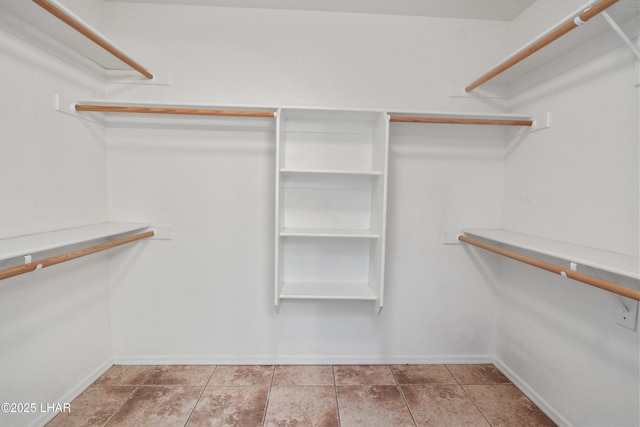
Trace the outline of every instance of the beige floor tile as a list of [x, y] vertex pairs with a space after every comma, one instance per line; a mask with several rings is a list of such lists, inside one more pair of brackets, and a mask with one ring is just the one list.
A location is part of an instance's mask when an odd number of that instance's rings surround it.
[[448, 369], [459, 382], [464, 385], [495, 384], [509, 384], [511, 383], [508, 378], [503, 375], [493, 364], [472, 364], [470, 365], [460, 364], [458, 365], [447, 365]]
[[216, 366], [211, 365], [165, 365], [155, 367], [145, 380], [144, 385], [181, 385], [206, 386]]
[[206, 388], [195, 409], [186, 427], [212, 426], [221, 427], [261, 427], [264, 419], [269, 391], [269, 387], [231, 387], [225, 386], [219, 387], [215, 386]]
[[204, 388], [195, 386], [140, 386], [109, 422], [108, 427], [122, 426], [129, 427], [167, 427], [184, 426], [196, 404]]
[[274, 368], [272, 365], [224, 365], [217, 366], [208, 384], [210, 386], [220, 385], [225, 386], [271, 386]]
[[60, 413], [46, 426], [51, 427], [101, 426], [105, 424], [127, 400], [135, 389], [135, 386], [91, 386], [71, 402], [70, 408], [71, 412]]
[[511, 384], [498, 384], [496, 385], [467, 385], [463, 386], [471, 398], [489, 421], [495, 427], [510, 427], [514, 426], [523, 427], [556, 426], [542, 411], [515, 386]]
[[376, 386], [338, 386], [338, 402], [341, 427], [353, 427], [357, 426], [368, 427], [412, 427], [416, 426], [397, 386], [391, 385], [378, 385]]
[[151, 373], [155, 366], [139, 365], [114, 365], [97, 380], [94, 383], [94, 385], [139, 385], [143, 383], [147, 376]]
[[317, 385], [334, 385], [334, 379], [332, 366], [320, 366], [280, 365], [275, 368], [273, 383], [274, 386], [294, 386]]
[[391, 369], [399, 384], [456, 384], [456, 380], [451, 374], [445, 365], [435, 365], [392, 365]]
[[336, 385], [396, 385], [396, 381], [388, 365], [334, 365], [335, 381]]
[[553, 422], [492, 365], [278, 365], [227, 365], [223, 366], [203, 365], [146, 366], [115, 365], [71, 403], [71, 413], [58, 414], [47, 427], [105, 426], [176, 426], [261, 427], [307, 426], [311, 427], [400, 426], [485, 426], [501, 427], [554, 426]]
[[416, 385], [402, 386], [403, 393], [416, 423], [417, 427], [490, 427], [490, 425], [466, 394], [459, 384], [431, 384], [429, 385]]
[[338, 417], [335, 387], [331, 386], [306, 386], [302, 387], [272, 387], [270, 394], [265, 423], [265, 427], [289, 427], [293, 426], [316, 427], [338, 427]]

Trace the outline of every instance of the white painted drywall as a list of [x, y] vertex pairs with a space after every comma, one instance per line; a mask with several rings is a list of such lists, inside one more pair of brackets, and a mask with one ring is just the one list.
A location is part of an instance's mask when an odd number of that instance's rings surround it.
[[[54, 96], [57, 91], [73, 96], [102, 96], [104, 84], [0, 29], [0, 84], [1, 88], [0, 117], [0, 237], [8, 237], [107, 221], [107, 195], [105, 131], [100, 128], [54, 111]], [[37, 404], [37, 413], [0, 413], [0, 425], [7, 426], [41, 425], [55, 413], [40, 412], [40, 403], [68, 402], [111, 361], [108, 262], [105, 255], [96, 255], [1, 281], [0, 286], [0, 402], [33, 402]], [[50, 254], [34, 254], [34, 260]]]
[[[639, 122], [638, 65], [627, 47], [621, 47], [587, 62], [514, 97], [510, 102], [513, 110], [552, 111], [552, 127], [523, 139], [513, 138], [507, 149], [505, 176], [504, 218], [505, 228], [520, 232], [636, 256], [639, 248]], [[590, 425], [633, 426], [640, 424], [640, 347], [638, 331], [631, 331], [616, 324], [615, 317], [621, 297], [504, 259], [499, 270], [498, 310], [496, 340], [496, 356], [502, 367], [518, 378], [521, 384], [545, 407], [552, 408], [563, 424], [578, 426]], [[638, 289], [638, 282], [604, 274], [602, 278]], [[523, 26], [538, 18], [521, 16]], [[584, 268], [586, 274], [603, 274]]]
[[111, 2], [106, 4], [106, 20], [111, 24], [108, 32], [115, 42], [128, 47], [131, 54], [158, 71], [166, 71], [172, 74], [171, 88], [120, 86], [109, 87], [109, 96], [120, 98], [220, 104], [256, 104], [324, 107], [426, 110], [500, 111], [502, 103], [488, 103], [449, 97], [449, 83], [465, 83], [473, 77], [470, 68], [485, 56], [506, 54], [508, 45], [506, 34], [510, 25], [505, 22], [311, 12], [253, 10], [199, 6], [176, 6]]
[[[114, 357], [120, 362], [179, 362], [274, 363], [491, 360], [494, 324], [494, 290], [483, 277], [479, 277], [468, 254], [459, 246], [442, 246], [439, 231], [473, 225], [498, 226], [501, 222], [505, 134], [502, 128], [469, 129], [460, 126], [393, 126], [390, 159], [387, 262], [385, 306], [380, 317], [369, 302], [284, 301], [279, 315], [273, 305], [275, 138], [274, 132], [227, 132], [215, 130], [109, 128], [109, 156], [109, 208], [112, 218], [172, 225], [175, 239], [157, 242], [135, 257], [124, 253], [113, 259], [112, 302]], [[161, 70], [172, 72], [171, 87], [109, 86], [111, 98], [224, 104], [265, 104], [343, 108], [422, 109], [500, 111], [501, 105], [448, 97], [448, 83], [468, 79], [466, 66], [485, 49], [500, 54], [508, 24], [503, 23], [421, 18], [108, 3], [107, 16], [118, 42], [140, 52]]]

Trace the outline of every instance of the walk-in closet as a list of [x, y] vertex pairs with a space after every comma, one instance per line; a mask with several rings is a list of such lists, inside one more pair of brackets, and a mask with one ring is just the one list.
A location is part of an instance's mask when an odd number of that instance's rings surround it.
[[402, 0], [385, 2], [250, 0], [1, 0], [0, 13], [0, 426], [322, 426], [640, 426], [640, 347], [638, 313], [640, 294], [640, 0]]

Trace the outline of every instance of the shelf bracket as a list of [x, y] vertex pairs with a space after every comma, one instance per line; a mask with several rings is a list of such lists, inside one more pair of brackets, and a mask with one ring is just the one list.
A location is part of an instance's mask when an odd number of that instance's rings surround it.
[[149, 230], [154, 231], [154, 235], [149, 239], [154, 240], [173, 240], [173, 231], [172, 226], [164, 225], [154, 225], [149, 227]]
[[485, 99], [506, 99], [511, 96], [508, 85], [490, 84], [486, 84], [481, 88], [472, 93], [465, 90], [466, 84], [449, 84], [449, 96], [452, 97]]
[[123, 84], [146, 85], [167, 86], [171, 86], [172, 80], [172, 75], [168, 72], [155, 72], [152, 79], [149, 79], [134, 72], [127, 70], [106, 70], [106, 82], [110, 84]]
[[624, 32], [611, 16], [605, 11], [600, 12], [600, 13], [610, 26], [613, 30], [622, 40], [632, 52], [639, 61], [640, 59], [640, 51]]

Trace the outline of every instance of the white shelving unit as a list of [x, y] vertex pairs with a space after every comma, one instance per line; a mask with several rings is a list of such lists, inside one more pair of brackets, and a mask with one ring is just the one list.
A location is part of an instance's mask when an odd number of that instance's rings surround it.
[[640, 280], [640, 258], [627, 255], [551, 240], [500, 229], [468, 229], [463, 232], [470, 237], [477, 237], [501, 244], [529, 251], [574, 263], [580, 266], [587, 266], [602, 271], [633, 279]]
[[379, 311], [383, 302], [388, 139], [388, 115], [378, 111], [347, 111], [285, 108], [278, 111], [277, 129], [275, 305], [279, 306], [282, 299], [330, 299], [375, 301]]
[[103, 223], [79, 227], [22, 236], [0, 239], [0, 261], [8, 260], [19, 257], [57, 249], [101, 239], [116, 237], [125, 234], [140, 231], [146, 229], [149, 224], [108, 222]]

